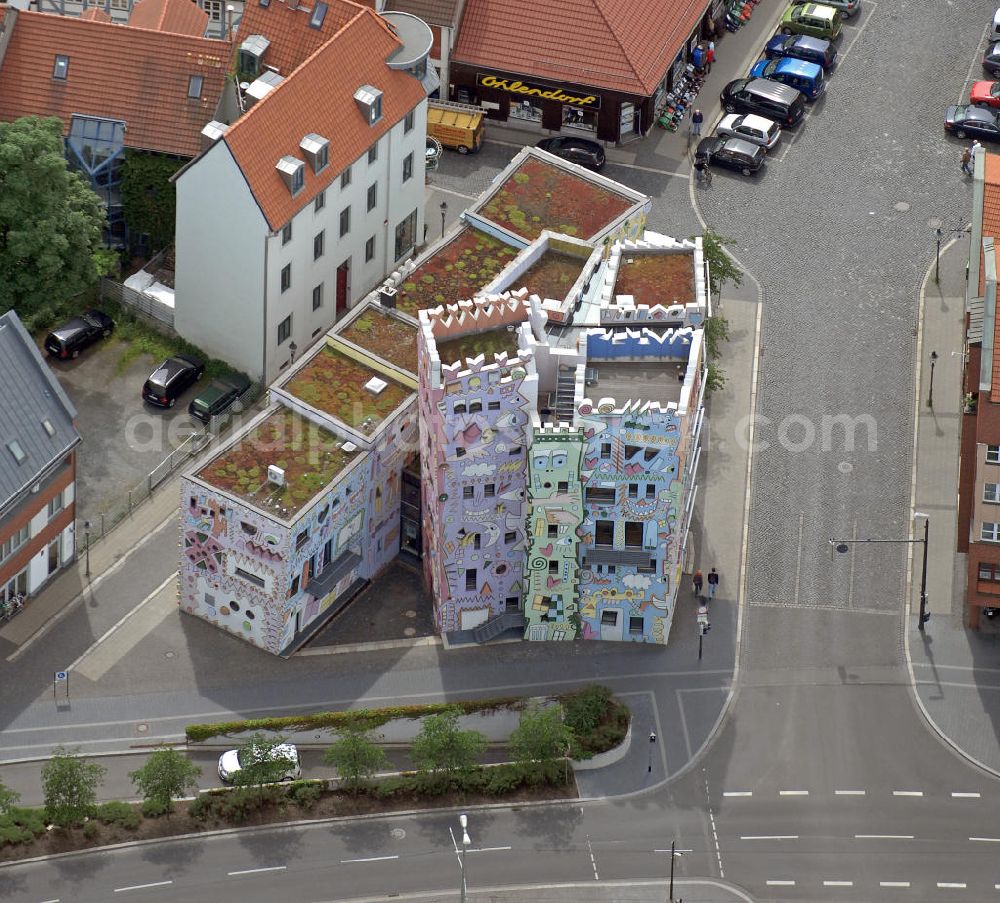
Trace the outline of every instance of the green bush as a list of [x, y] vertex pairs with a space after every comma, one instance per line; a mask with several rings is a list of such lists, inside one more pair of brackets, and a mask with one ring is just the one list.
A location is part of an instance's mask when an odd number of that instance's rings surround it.
[[191, 817], [201, 820], [207, 820], [218, 815], [217, 804], [217, 797], [213, 794], [201, 794], [190, 802], [188, 808], [188, 812]]
[[576, 693], [563, 696], [564, 721], [577, 737], [592, 731], [600, 725], [608, 709], [612, 694], [609, 688], [599, 685], [591, 685]]
[[12, 807], [8, 812], [0, 816], [0, 846], [28, 843], [35, 837], [46, 833], [46, 822], [44, 810], [40, 808]]
[[99, 824], [95, 821], [91, 820], [84, 823], [82, 832], [85, 839], [90, 840], [96, 839], [99, 835], [100, 831]]
[[141, 805], [141, 811], [143, 816], [147, 818], [159, 818], [169, 813], [171, 809], [169, 802], [150, 798], [143, 801]]
[[305, 810], [310, 810], [318, 803], [323, 793], [325, 782], [309, 781], [295, 781], [288, 789], [288, 795], [291, 800]]
[[94, 817], [102, 823], [110, 825], [119, 825], [124, 828], [133, 829], [137, 828], [141, 819], [139, 811], [132, 805], [118, 801], [111, 801], [100, 805], [96, 809]]

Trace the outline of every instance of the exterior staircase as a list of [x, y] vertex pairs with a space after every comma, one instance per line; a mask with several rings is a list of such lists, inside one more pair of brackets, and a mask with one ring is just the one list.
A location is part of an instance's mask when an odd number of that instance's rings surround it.
[[555, 411], [557, 420], [561, 422], [573, 422], [575, 410], [574, 400], [575, 392], [575, 380], [573, 371], [564, 372], [560, 370], [557, 379]]
[[519, 629], [523, 630], [526, 626], [527, 622], [523, 613], [519, 611], [505, 611], [496, 617], [484, 623], [473, 629], [472, 634], [476, 643], [482, 644], [488, 642], [503, 633], [509, 630]]

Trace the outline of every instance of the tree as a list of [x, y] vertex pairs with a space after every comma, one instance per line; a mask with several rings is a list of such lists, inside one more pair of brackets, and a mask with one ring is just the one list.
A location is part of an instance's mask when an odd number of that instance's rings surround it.
[[733, 240], [720, 234], [707, 227], [702, 236], [702, 244], [704, 257], [709, 267], [709, 287], [712, 294], [720, 295], [723, 286], [728, 282], [732, 282], [734, 286], [739, 287], [743, 280], [743, 272], [734, 262], [725, 249]]
[[197, 779], [203, 771], [175, 748], [163, 747], [154, 751], [143, 766], [129, 774], [129, 778], [145, 800], [150, 800], [162, 807], [162, 811], [173, 812], [173, 799], [184, 795], [188, 792], [197, 788]]
[[253, 734], [239, 747], [238, 756], [241, 767], [233, 777], [234, 783], [244, 787], [259, 787], [264, 784], [277, 782], [283, 780], [295, 763], [290, 761], [279, 747], [286, 743], [285, 737], [269, 737], [259, 732]]
[[20, 800], [21, 795], [0, 782], [0, 816], [8, 815]]
[[461, 713], [459, 709], [450, 709], [440, 713], [424, 717], [420, 731], [413, 741], [410, 756], [421, 771], [430, 772], [436, 777], [443, 775], [446, 779], [457, 772], [473, 768], [486, 747], [486, 737], [476, 730], [459, 730], [458, 719]]
[[572, 731], [563, 719], [563, 713], [560, 706], [541, 707], [536, 701], [521, 714], [519, 725], [511, 734], [508, 745], [513, 759], [527, 770], [536, 764], [541, 774], [551, 774], [554, 763], [566, 755], [573, 738]]
[[88, 762], [79, 755], [79, 748], [67, 748], [60, 745], [41, 769], [41, 776], [46, 816], [50, 822], [64, 828], [81, 824], [93, 811], [96, 805], [96, 792], [106, 773], [106, 769], [98, 764]]
[[389, 760], [379, 743], [383, 737], [357, 726], [348, 726], [339, 732], [339, 737], [325, 752], [323, 758], [324, 763], [335, 768], [345, 788], [356, 794], [379, 770], [388, 767]]
[[83, 175], [69, 169], [63, 153], [62, 122], [56, 118], [25, 117], [9, 123], [0, 122], [0, 313], [15, 307], [22, 317], [60, 303], [93, 283], [98, 275], [94, 255], [101, 243], [107, 212]]

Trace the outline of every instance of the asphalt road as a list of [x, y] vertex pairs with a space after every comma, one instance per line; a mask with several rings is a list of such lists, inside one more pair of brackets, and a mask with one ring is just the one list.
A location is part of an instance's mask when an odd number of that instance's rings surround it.
[[[956, 227], [968, 218], [971, 191], [958, 177], [958, 148], [942, 138], [942, 109], [958, 99], [995, 4], [982, 0], [954, 0], [946, 6], [879, 0], [848, 28], [827, 96], [757, 179], [717, 174], [711, 188], [691, 193], [707, 222], [736, 240], [735, 252], [760, 282], [765, 305], [758, 404], [758, 444], [755, 454], [740, 688], [725, 724], [697, 766], [665, 786], [603, 803], [480, 810], [470, 813], [469, 883], [472, 888], [665, 878], [670, 840], [687, 852], [675, 863], [679, 874], [736, 883], [759, 901], [986, 901], [1000, 895], [999, 783], [961, 760], [934, 737], [913, 707], [901, 645], [905, 560], [901, 547], [835, 560], [825, 542], [832, 535], [906, 535], [909, 526], [915, 310], [921, 279], [933, 257], [933, 222]], [[11, 900], [205, 899], [230, 900], [341, 900], [457, 890], [458, 860], [449, 834], [457, 815], [432, 813], [174, 841], [0, 870], [0, 895]], [[483, 663], [459, 656], [438, 664], [442, 681], [432, 688], [430, 660], [367, 663], [368, 694], [480, 689]], [[594, 674], [649, 689], [669, 679], [659, 660], [587, 648]], [[835, 433], [831, 443], [801, 441], [823, 416], [871, 417], [878, 435], [873, 447], [863, 430], [853, 450]], [[653, 217], [685, 225], [687, 185], [661, 176]], [[544, 680], [543, 664], [483, 651], [508, 682]], [[609, 165], [607, 175], [638, 186], [640, 170]], [[778, 14], [778, 3], [764, 0], [752, 22]], [[561, 651], [554, 649], [547, 675], [558, 673]]]

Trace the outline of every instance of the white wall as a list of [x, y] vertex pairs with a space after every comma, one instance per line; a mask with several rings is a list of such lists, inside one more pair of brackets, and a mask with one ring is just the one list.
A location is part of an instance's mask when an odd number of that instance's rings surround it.
[[268, 227], [225, 143], [220, 141], [185, 170], [176, 181], [176, 222], [175, 327], [178, 333], [212, 356], [221, 358], [259, 380], [263, 372], [263, 314], [264, 250]]

